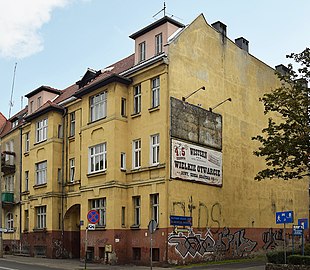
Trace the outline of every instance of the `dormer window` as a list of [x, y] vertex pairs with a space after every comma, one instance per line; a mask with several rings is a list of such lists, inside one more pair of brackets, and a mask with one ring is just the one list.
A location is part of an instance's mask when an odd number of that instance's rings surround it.
[[40, 95], [37, 99], [37, 108], [40, 108], [42, 104], [42, 98]]
[[33, 101], [31, 101], [30, 104], [30, 113], [34, 112], [33, 111]]
[[161, 33], [155, 36], [155, 53], [156, 55], [162, 53], [163, 50], [162, 33]]
[[12, 128], [14, 128], [18, 126], [18, 120], [15, 120], [12, 124]]
[[146, 43], [145, 41], [139, 44], [139, 62], [144, 61], [146, 58]]

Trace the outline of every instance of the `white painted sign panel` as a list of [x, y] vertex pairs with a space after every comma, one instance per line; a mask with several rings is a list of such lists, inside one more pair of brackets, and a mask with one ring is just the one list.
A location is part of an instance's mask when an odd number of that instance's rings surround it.
[[212, 185], [222, 186], [222, 152], [195, 145], [190, 143], [172, 139], [172, 146], [171, 178], [194, 181]]

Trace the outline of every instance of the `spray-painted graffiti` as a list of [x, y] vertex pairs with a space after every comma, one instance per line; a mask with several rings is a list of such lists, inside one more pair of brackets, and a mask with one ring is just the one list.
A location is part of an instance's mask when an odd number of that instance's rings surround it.
[[198, 228], [204, 227], [210, 227], [215, 228], [214, 230], [210, 229], [213, 234], [218, 233], [219, 230], [221, 225], [220, 222], [221, 217], [222, 213], [222, 209], [221, 204], [217, 202], [209, 209], [205, 203], [201, 202], [199, 202], [198, 215]]
[[195, 234], [191, 229], [186, 237], [183, 233], [175, 234], [170, 234], [167, 242], [171, 245], [175, 245], [175, 249], [184, 259], [189, 255], [193, 257], [198, 255], [202, 256], [206, 254], [217, 252], [223, 252], [231, 254], [232, 256], [239, 257], [244, 256], [252, 252], [258, 243], [245, 237], [245, 231], [244, 229], [236, 231], [235, 233], [230, 233], [230, 230], [228, 228], [224, 228], [223, 232], [219, 233], [219, 236], [218, 240], [214, 240], [212, 233], [208, 230], [204, 238], [199, 234]]
[[53, 249], [55, 253], [55, 257], [58, 258], [68, 258], [68, 254], [67, 250], [63, 247], [62, 241], [61, 241], [57, 239], [53, 239], [52, 244], [53, 242]]
[[269, 249], [273, 249], [277, 247], [278, 246], [282, 246], [284, 241], [284, 237], [283, 230], [281, 229], [272, 231], [274, 230], [271, 227], [270, 229], [262, 234], [262, 239], [264, 243], [263, 247], [261, 247], [265, 250]]

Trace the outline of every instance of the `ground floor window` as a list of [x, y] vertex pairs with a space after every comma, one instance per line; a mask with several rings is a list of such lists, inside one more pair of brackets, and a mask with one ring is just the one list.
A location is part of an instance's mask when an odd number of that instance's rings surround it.
[[46, 228], [46, 206], [39, 206], [41, 207], [36, 207], [37, 221], [37, 229], [41, 229]]
[[133, 260], [137, 261], [141, 260], [141, 248], [135, 247], [132, 249], [133, 253]]

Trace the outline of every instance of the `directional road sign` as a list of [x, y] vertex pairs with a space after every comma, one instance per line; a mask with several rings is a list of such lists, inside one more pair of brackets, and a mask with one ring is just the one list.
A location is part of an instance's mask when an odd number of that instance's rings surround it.
[[301, 218], [303, 219], [298, 219], [298, 225], [303, 226], [303, 229], [308, 229], [308, 223], [309, 225], [308, 220], [307, 218]]
[[282, 224], [293, 223], [294, 221], [294, 215], [293, 211], [285, 211], [281, 212], [276, 212], [276, 224]]
[[87, 215], [87, 218], [90, 223], [94, 224], [98, 223], [100, 215], [99, 217], [99, 215], [98, 211], [93, 209], [94, 210], [90, 210]]

